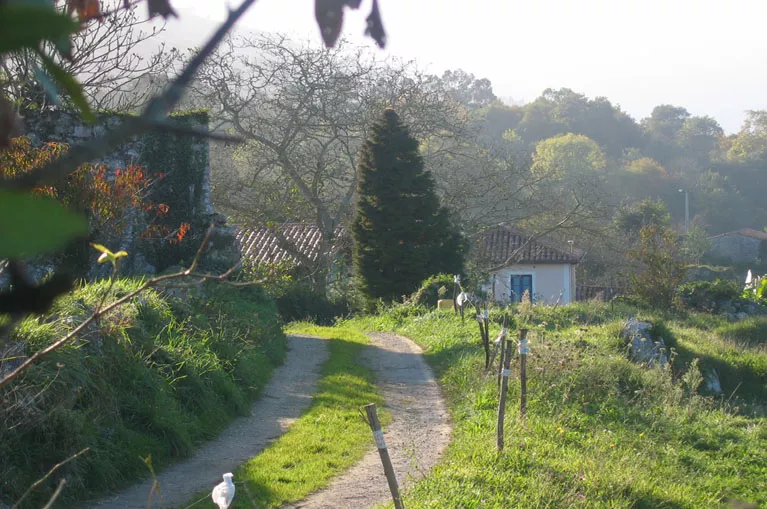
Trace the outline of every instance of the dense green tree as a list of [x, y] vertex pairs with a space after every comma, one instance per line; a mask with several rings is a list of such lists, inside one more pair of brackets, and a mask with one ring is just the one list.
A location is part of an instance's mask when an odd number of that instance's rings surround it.
[[614, 220], [615, 225], [621, 232], [631, 235], [637, 235], [643, 227], [651, 226], [666, 227], [670, 220], [670, 216], [664, 203], [659, 200], [646, 199], [629, 206], [621, 206], [616, 213]]
[[516, 128], [524, 115], [523, 109], [516, 106], [509, 106], [496, 102], [480, 110], [481, 117], [479, 120], [480, 135], [491, 143], [500, 140], [506, 132]]
[[464, 243], [461, 235], [452, 225], [446, 209], [440, 206], [431, 173], [425, 170], [416, 139], [412, 138], [394, 110], [387, 108], [382, 118], [372, 126], [371, 133], [362, 148], [359, 161], [358, 197], [356, 214], [352, 229], [354, 238], [353, 252], [355, 272], [358, 277], [361, 292], [370, 301], [377, 299], [390, 301], [411, 293], [430, 275], [440, 273], [460, 273], [463, 266]]
[[740, 131], [732, 141], [727, 154], [727, 159], [734, 162], [745, 163], [749, 163], [764, 160], [767, 153], [767, 110], [751, 110], [747, 112], [747, 117]]
[[643, 145], [643, 141], [641, 129], [634, 120], [605, 98], [601, 97], [590, 99], [567, 88], [557, 90], [548, 89], [537, 99], [523, 108], [525, 114], [516, 129], [521, 137], [530, 144], [560, 134], [570, 132], [586, 136], [594, 140], [610, 157], [619, 157], [627, 147], [639, 147]]
[[667, 176], [666, 170], [660, 163], [649, 157], [642, 157], [629, 162], [625, 165], [624, 169], [629, 172], [646, 175], [658, 178], [662, 178]]
[[603, 170], [606, 166], [605, 157], [600, 148], [594, 141], [583, 135], [568, 133], [543, 140], [537, 144], [533, 156], [532, 172], [537, 175], [568, 176], [587, 174]]
[[493, 92], [492, 85], [490, 81], [486, 78], [477, 79], [474, 75], [460, 69], [452, 71], [448, 70], [443, 73], [441, 79], [450, 96], [462, 104], [471, 108], [483, 108], [498, 100]]
[[629, 259], [634, 262], [630, 277], [631, 291], [646, 304], [661, 309], [667, 308], [671, 306], [675, 288], [684, 281], [686, 264], [682, 247], [678, 235], [668, 227], [653, 224], [642, 227], [639, 232], [639, 241], [636, 245], [628, 254]]
[[642, 124], [648, 133], [655, 137], [669, 141], [674, 141], [678, 132], [682, 129], [686, 121], [691, 115], [685, 108], [664, 104], [655, 107], [652, 111], [650, 117], [643, 119]]
[[642, 119], [641, 124], [648, 138], [646, 154], [664, 164], [668, 163], [675, 157], [679, 155], [678, 134], [691, 114], [684, 108], [665, 104], [654, 107], [649, 118]]
[[696, 116], [686, 119], [682, 127], [678, 133], [678, 141], [681, 147], [687, 154], [691, 155], [697, 159], [702, 163], [707, 163], [710, 158], [710, 154], [718, 144], [719, 140], [724, 134], [723, 130], [716, 120], [709, 116]]

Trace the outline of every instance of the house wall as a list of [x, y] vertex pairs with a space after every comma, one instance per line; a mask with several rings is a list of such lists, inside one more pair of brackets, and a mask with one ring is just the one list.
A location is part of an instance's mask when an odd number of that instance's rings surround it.
[[[575, 266], [571, 264], [544, 264], [530, 265], [520, 264], [498, 270], [493, 273], [495, 277], [495, 300], [504, 302], [510, 300], [510, 281], [511, 275], [523, 275], [528, 274], [532, 275], [532, 280], [534, 297], [537, 302], [544, 302], [548, 304], [554, 304], [562, 293], [560, 304], [567, 304], [574, 300], [575, 278]], [[493, 286], [492, 279], [485, 289], [490, 293]]]
[[740, 234], [732, 234], [715, 237], [710, 239], [711, 245], [709, 252], [710, 254], [718, 257], [727, 258], [734, 262], [749, 262], [754, 261], [761, 256], [761, 251], [762, 241], [760, 239]]

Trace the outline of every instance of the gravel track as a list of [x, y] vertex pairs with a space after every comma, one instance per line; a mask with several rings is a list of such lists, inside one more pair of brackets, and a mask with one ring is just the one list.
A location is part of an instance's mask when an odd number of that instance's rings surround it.
[[[415, 480], [423, 476], [436, 464], [450, 440], [452, 429], [447, 409], [438, 386], [430, 369], [423, 359], [421, 348], [407, 338], [389, 333], [371, 333], [372, 345], [365, 350], [363, 359], [374, 371], [387, 408], [392, 416], [392, 422], [386, 427], [384, 436], [400, 486], [401, 491]], [[361, 509], [392, 501], [377, 449], [372, 448], [362, 460], [349, 470], [338, 477], [326, 488], [311, 495], [305, 500], [285, 506], [285, 509]]]

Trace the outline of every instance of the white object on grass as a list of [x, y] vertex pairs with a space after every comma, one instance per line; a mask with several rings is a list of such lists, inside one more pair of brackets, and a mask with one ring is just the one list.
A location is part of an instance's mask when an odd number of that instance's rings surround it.
[[216, 486], [213, 490], [211, 495], [213, 502], [217, 505], [219, 509], [228, 509], [232, 501], [235, 494], [235, 487], [232, 481], [233, 475], [232, 473], [225, 473], [223, 476], [224, 481]]

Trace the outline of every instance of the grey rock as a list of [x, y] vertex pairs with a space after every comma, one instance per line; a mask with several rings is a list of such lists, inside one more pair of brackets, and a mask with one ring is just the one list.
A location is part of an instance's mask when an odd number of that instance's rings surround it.
[[658, 367], [665, 368], [668, 364], [667, 348], [663, 338], [653, 338], [651, 331], [653, 325], [651, 322], [641, 321], [633, 317], [627, 321], [621, 334], [629, 346], [629, 355], [632, 361], [644, 364], [650, 367]]
[[706, 389], [713, 394], [717, 395], [721, 395], [723, 393], [718, 373], [715, 368], [713, 368], [704, 374], [705, 384]]
[[153, 275], [157, 273], [156, 267], [152, 265], [147, 261], [146, 256], [142, 253], [137, 253], [133, 258], [131, 266], [131, 273], [134, 275]]

